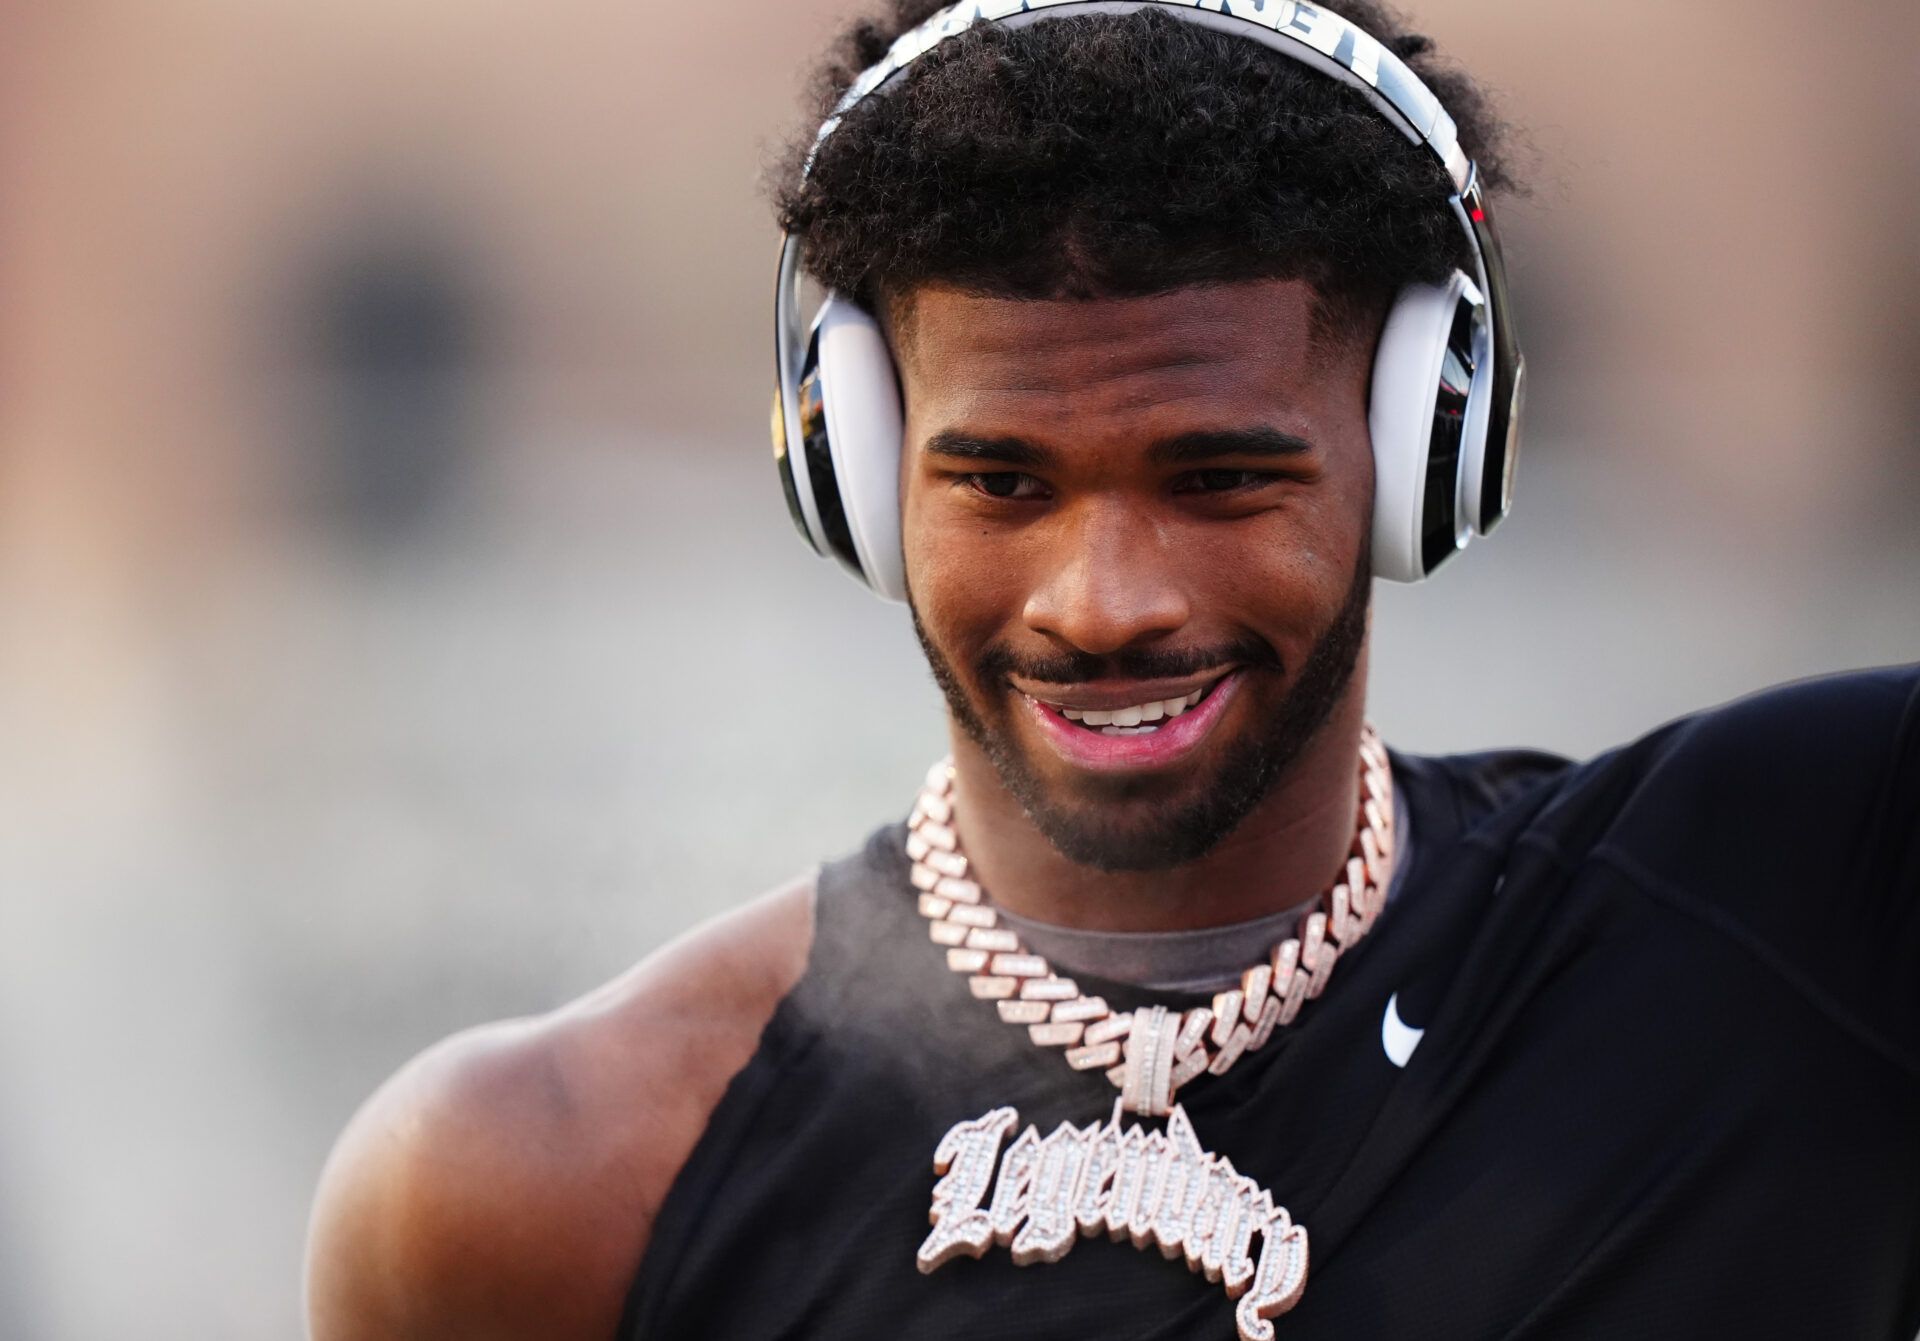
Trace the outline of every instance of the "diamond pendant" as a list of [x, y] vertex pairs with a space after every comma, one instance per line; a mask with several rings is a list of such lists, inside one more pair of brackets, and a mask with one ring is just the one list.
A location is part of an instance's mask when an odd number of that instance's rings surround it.
[[1009, 1246], [1016, 1265], [1058, 1262], [1081, 1236], [1105, 1231], [1113, 1240], [1128, 1238], [1136, 1248], [1156, 1247], [1168, 1258], [1179, 1256], [1238, 1301], [1235, 1317], [1241, 1341], [1273, 1341], [1273, 1319], [1295, 1306], [1304, 1289], [1308, 1263], [1308, 1233], [1251, 1178], [1237, 1173], [1230, 1160], [1203, 1150], [1182, 1105], [1171, 1105], [1165, 1131], [1146, 1132], [1137, 1122], [1122, 1129], [1123, 1096], [1106, 1122], [1077, 1127], [1065, 1122], [1044, 1138], [1031, 1124], [1001, 1152], [1019, 1117], [1011, 1106], [952, 1126], [937, 1146], [930, 1218], [933, 1228], [915, 1255], [920, 1272], [928, 1273], [958, 1256], [981, 1257], [990, 1245]]

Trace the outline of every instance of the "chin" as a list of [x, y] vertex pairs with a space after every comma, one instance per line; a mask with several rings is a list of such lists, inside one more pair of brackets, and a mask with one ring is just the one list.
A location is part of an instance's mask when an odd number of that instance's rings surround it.
[[1071, 807], [1027, 806], [1027, 814], [1052, 845], [1072, 862], [1107, 872], [1139, 872], [1164, 870], [1184, 865], [1207, 855], [1232, 829], [1231, 823], [1221, 832], [1208, 814], [1214, 808], [1204, 803], [1173, 810], [1137, 802], [1115, 805], [1084, 805]]
[[1270, 791], [1306, 742], [1275, 740], [1270, 733], [1244, 729], [1223, 748], [1174, 770], [1103, 775], [1069, 767], [1040, 766], [1033, 753], [1009, 731], [979, 740], [1002, 782], [1040, 832], [1068, 860], [1104, 871], [1153, 871], [1177, 867], [1204, 857], [1227, 838]]

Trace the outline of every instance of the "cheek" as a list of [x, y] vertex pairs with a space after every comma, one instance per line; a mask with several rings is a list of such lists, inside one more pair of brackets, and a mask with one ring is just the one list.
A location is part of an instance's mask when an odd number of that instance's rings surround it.
[[1198, 529], [1182, 547], [1190, 557], [1188, 569], [1197, 590], [1207, 592], [1209, 604], [1270, 636], [1289, 641], [1316, 636], [1345, 600], [1362, 547], [1343, 500], [1318, 492], [1315, 497], [1300, 496], [1281, 509], [1240, 525], [1212, 531]]
[[923, 625], [939, 644], [954, 650], [973, 648], [990, 641], [1005, 619], [1004, 605], [1015, 598], [1005, 551], [979, 523], [940, 506], [940, 500], [928, 497], [928, 491], [942, 486], [911, 482], [905, 491], [902, 538], [907, 579], [913, 602]]

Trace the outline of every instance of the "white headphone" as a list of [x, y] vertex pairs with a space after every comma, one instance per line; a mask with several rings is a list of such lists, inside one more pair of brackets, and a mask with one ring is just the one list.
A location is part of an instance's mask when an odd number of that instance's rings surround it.
[[[1524, 383], [1524, 362], [1512, 326], [1500, 251], [1472, 164], [1459, 147], [1455, 123], [1409, 68], [1369, 34], [1331, 12], [1300, 0], [1214, 0], [1219, 9], [1198, 8], [1198, 0], [960, 0], [898, 38], [883, 59], [856, 79], [815, 138], [814, 153], [852, 108], [937, 44], [983, 21], [1018, 27], [1047, 17], [1153, 9], [1254, 40], [1360, 90], [1391, 123], [1439, 157], [1456, 189], [1450, 202], [1473, 251], [1475, 275], [1455, 271], [1444, 285], [1411, 284], [1396, 297], [1382, 332], [1372, 372], [1369, 419], [1376, 469], [1372, 548], [1374, 575], [1408, 583], [1423, 579], [1477, 534], [1488, 534], [1510, 510]], [[777, 385], [773, 419], [774, 450], [794, 524], [817, 553], [830, 554], [879, 595], [895, 601], [907, 598], [898, 495], [903, 422], [897, 370], [877, 321], [855, 303], [831, 293], [805, 329], [800, 304], [802, 240], [790, 234], [783, 239], [776, 300]]]

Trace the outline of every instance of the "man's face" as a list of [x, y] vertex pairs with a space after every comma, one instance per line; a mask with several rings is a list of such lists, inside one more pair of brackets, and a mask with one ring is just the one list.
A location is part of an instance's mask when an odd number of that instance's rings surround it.
[[1122, 300], [1019, 301], [924, 286], [893, 323], [905, 394], [904, 547], [916, 627], [954, 718], [1047, 837], [1070, 859], [1107, 869], [1156, 869], [1188, 862], [1210, 850], [1256, 805], [1346, 694], [1365, 639], [1372, 471], [1366, 407], [1372, 341], [1314, 339], [1312, 287], [1301, 281], [1259, 280]]

